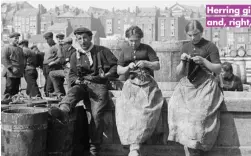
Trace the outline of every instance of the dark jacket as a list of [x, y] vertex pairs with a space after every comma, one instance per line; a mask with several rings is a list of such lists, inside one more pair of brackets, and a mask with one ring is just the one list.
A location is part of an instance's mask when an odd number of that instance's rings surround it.
[[243, 91], [243, 85], [240, 78], [237, 76], [233, 74], [230, 78], [222, 78], [221, 76], [217, 77], [220, 79], [220, 84], [223, 90], [226, 91]]
[[53, 43], [55, 44], [51, 45], [49, 49], [47, 49], [49, 50], [45, 52], [43, 64], [48, 64], [53, 61], [56, 63], [54, 64], [60, 64], [60, 58], [62, 57], [61, 54], [62, 54], [61, 51], [62, 48], [61, 45]]
[[[8, 45], [2, 49], [2, 63], [5, 67], [6, 69], [6, 73], [8, 77], [11, 77], [18, 78], [23, 76], [25, 65], [26, 63], [24, 54], [22, 48], [18, 47], [19, 46]], [[12, 71], [13, 67], [17, 68], [18, 70], [18, 72], [14, 74]]]
[[[90, 52], [91, 52], [92, 57], [93, 61], [93, 65], [91, 67], [89, 63], [88, 64], [88, 59], [86, 55], [81, 53], [80, 54], [80, 59], [77, 59], [76, 54], [78, 52], [74, 52], [71, 56], [70, 63], [70, 69], [69, 78], [72, 86], [73, 85], [77, 79], [83, 79], [84, 76], [99, 76], [99, 72], [101, 68], [105, 73], [109, 72], [111, 73], [110, 77], [117, 77], [117, 59], [114, 55], [108, 48], [101, 46], [99, 46], [95, 45]], [[82, 70], [82, 74], [80, 76], [79, 71], [79, 66], [81, 66]], [[105, 78], [106, 80], [108, 79], [106, 78]]]
[[24, 57], [25, 55], [26, 61], [26, 65], [25, 69], [27, 70], [32, 69], [36, 69], [37, 65], [37, 56], [35, 52], [30, 49], [26, 47], [23, 47]]
[[71, 55], [75, 52], [76, 52], [76, 49], [72, 46], [68, 47], [63, 47], [62, 52], [62, 56], [60, 60], [60, 63], [63, 65], [68, 64], [66, 63], [70, 62]]

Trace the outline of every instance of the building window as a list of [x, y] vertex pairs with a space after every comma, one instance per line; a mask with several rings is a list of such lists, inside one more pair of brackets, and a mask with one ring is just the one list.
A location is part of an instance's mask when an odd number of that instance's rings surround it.
[[25, 24], [25, 18], [22, 18], [22, 24]]
[[106, 22], [106, 32], [107, 34], [111, 34], [112, 32], [112, 19], [107, 19]]
[[171, 21], [171, 28], [174, 28], [175, 22], [173, 18]]
[[161, 19], [160, 24], [160, 36], [163, 37], [165, 36], [165, 20], [163, 19]]
[[119, 32], [121, 29], [120, 25], [118, 28]]
[[26, 24], [29, 25], [30, 21], [28, 16], [26, 19]]
[[118, 24], [121, 24], [120, 18], [118, 21]]
[[171, 32], [171, 36], [175, 36], [175, 30], [172, 30]]
[[238, 42], [240, 43], [245, 42], [245, 40], [244, 36], [240, 36], [239, 38], [238, 36]]

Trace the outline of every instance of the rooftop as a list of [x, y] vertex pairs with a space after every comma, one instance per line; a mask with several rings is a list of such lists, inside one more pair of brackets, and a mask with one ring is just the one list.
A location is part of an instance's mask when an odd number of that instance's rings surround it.
[[24, 16], [37, 15], [38, 13], [38, 9], [31, 8], [33, 9], [23, 9], [16, 12], [15, 16]]
[[48, 27], [48, 31], [57, 30], [62, 30], [66, 28], [67, 26], [68, 28], [68, 23], [67, 22], [65, 23], [54, 23], [52, 26]]

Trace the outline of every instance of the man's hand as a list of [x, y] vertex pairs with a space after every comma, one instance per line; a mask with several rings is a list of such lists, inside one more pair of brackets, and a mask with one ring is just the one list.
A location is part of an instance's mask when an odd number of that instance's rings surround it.
[[12, 67], [12, 72], [15, 74], [19, 73], [18, 72], [18, 68], [14, 67]]
[[55, 62], [53, 61], [48, 64], [50, 66], [55, 64]]
[[81, 83], [81, 82], [78, 78], [75, 82], [76, 85], [77, 83], [77, 85]]
[[65, 61], [68, 62], [69, 60], [69, 58], [66, 58]]
[[70, 62], [66, 63], [66, 67], [69, 68], [70, 68], [70, 63], [68, 63]]

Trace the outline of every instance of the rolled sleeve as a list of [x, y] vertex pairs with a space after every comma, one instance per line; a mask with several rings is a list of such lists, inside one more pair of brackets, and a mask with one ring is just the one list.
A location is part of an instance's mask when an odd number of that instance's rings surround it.
[[122, 51], [118, 60], [117, 64], [121, 66], [125, 66], [124, 53], [124, 51]]
[[147, 48], [149, 61], [153, 62], [158, 61], [159, 61], [159, 59], [156, 52], [155, 52], [151, 46], [147, 46], [149, 47]]
[[210, 53], [210, 58], [212, 63], [219, 64], [221, 63], [219, 53], [219, 51], [215, 44], [211, 43], [210, 47], [209, 45], [209, 50], [208, 50]]

